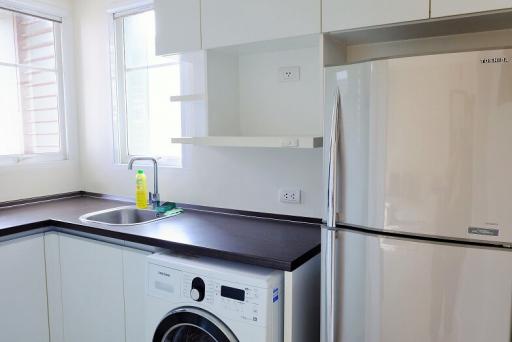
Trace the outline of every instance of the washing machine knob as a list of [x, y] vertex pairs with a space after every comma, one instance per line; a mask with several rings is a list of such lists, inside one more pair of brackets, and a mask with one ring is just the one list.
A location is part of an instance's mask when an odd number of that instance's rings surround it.
[[201, 302], [204, 299], [205, 295], [205, 284], [204, 282], [201, 278], [197, 277], [193, 279], [190, 292], [190, 297], [195, 301]]

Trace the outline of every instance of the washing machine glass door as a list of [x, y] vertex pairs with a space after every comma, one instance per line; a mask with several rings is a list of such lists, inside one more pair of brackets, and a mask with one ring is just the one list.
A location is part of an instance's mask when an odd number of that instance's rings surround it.
[[159, 324], [154, 334], [153, 342], [239, 342], [230, 329], [218, 318], [205, 310], [193, 307], [183, 307], [171, 311]]

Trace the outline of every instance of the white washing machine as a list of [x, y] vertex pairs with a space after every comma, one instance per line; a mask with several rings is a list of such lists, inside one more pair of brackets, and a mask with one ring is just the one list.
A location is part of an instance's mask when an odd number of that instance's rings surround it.
[[259, 267], [207, 258], [174, 256], [163, 254], [152, 254], [147, 260], [146, 311], [146, 341], [163, 342], [279, 342], [283, 340], [283, 293], [284, 277], [283, 272]]

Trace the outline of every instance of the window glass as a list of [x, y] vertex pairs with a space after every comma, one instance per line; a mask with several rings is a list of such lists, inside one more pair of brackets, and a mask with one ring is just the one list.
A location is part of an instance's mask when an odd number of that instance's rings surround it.
[[181, 102], [170, 101], [171, 95], [181, 94], [180, 77], [180, 64], [177, 59], [160, 57], [155, 55], [154, 11], [147, 11], [142, 13], [134, 14], [116, 19], [116, 48], [117, 72], [115, 86], [117, 90], [116, 106], [119, 116], [116, 125], [119, 145], [120, 162], [126, 162], [130, 156], [145, 155], [163, 158], [169, 164], [179, 167], [181, 159], [181, 145], [171, 144], [171, 137], [181, 137]]
[[0, 112], [0, 156], [51, 154], [62, 152], [61, 118], [62, 114], [59, 104], [60, 96], [60, 71], [57, 67], [60, 61], [57, 49], [60, 24], [50, 20], [1, 9], [0, 10], [0, 101], [2, 108]]

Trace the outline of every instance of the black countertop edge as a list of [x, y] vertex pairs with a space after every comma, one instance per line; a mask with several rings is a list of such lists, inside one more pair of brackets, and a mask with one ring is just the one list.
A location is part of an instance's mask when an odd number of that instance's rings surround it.
[[29, 232], [36, 229], [41, 228], [47, 227], [55, 225], [53, 220], [45, 220], [41, 221], [33, 222], [30, 223], [14, 226], [9, 227], [0, 229], [0, 237], [2, 237], [16, 234], [21, 233]]
[[[188, 209], [215, 213], [219, 213], [231, 215], [235, 215], [266, 219], [304, 223], [308, 223], [317, 225], [322, 223], [321, 218], [316, 218], [279, 214], [257, 212], [233, 209], [213, 207], [181, 203], [177, 203], [178, 206]], [[0, 209], [4, 208], [50, 201], [75, 197], [89, 197], [106, 199], [127, 202], [134, 202], [132, 198], [84, 191], [74, 191], [65, 193], [50, 195], [10, 201], [0, 202]]]
[[265, 258], [253, 255], [244, 255], [213, 249], [184, 244], [132, 234], [112, 231], [97, 227], [82, 225], [50, 219], [6, 228], [0, 230], [0, 237], [21, 233], [26, 233], [39, 228], [49, 227], [64, 228], [80, 232], [126, 241], [162, 248], [184, 254], [196, 254], [214, 258], [218, 258], [270, 268], [285, 271], [292, 272], [306, 262], [315, 256], [320, 253], [320, 244], [308, 251], [298, 258], [290, 262], [275, 259]]

